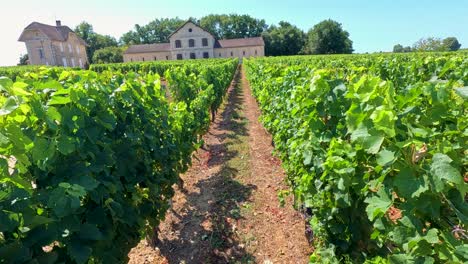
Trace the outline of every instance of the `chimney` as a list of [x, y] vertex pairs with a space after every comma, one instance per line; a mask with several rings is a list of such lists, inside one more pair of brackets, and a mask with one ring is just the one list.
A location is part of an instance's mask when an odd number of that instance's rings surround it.
[[61, 21], [60, 20], [56, 20], [56, 25], [57, 27], [61, 26]]

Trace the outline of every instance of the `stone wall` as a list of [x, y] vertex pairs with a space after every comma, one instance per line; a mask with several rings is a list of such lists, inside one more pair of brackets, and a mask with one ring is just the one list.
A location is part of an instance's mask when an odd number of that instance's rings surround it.
[[169, 52], [159, 52], [141, 53], [123, 54], [124, 63], [125, 62], [130, 62], [145, 61], [166, 60], [171, 60], [172, 56], [171, 52], [167, 51]]
[[260, 57], [264, 56], [264, 46], [248, 46], [246, 47], [222, 48], [218, 48], [214, 49], [214, 57], [217, 58], [223, 58], [236, 57], [240, 58], [247, 57]]

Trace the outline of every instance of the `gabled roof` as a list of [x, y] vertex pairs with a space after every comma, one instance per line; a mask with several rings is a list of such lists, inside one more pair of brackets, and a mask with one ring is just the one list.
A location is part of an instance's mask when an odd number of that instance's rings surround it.
[[264, 41], [262, 37], [254, 37], [250, 38], [244, 38], [230, 39], [216, 40], [214, 48], [232, 48], [236, 47], [257, 46], [265, 46]]
[[124, 54], [137, 53], [142, 53], [159, 52], [170, 51], [170, 43], [158, 43], [154, 44], [148, 44], [134, 45], [130, 45], [127, 50], [125, 50]]
[[[18, 40], [19, 41], [26, 41], [25, 37], [24, 36], [25, 32], [29, 30], [38, 30], [47, 36], [50, 40], [59, 41], [67, 41], [69, 36], [69, 33], [75, 33], [67, 26], [53, 26], [40, 23], [36, 22], [32, 22], [34, 23], [29, 24], [23, 31]], [[87, 43], [82, 39], [78, 36], [76, 35], [81, 44], [87, 46]]]
[[195, 25], [197, 27], [201, 29], [209, 34], [214, 38], [216, 39], [216, 38], [213, 34], [196, 23], [190, 20], [188, 20], [178, 28], [167, 37], [169, 38], [173, 36], [171, 35], [174, 35], [176, 33], [186, 25], [186, 24], [191, 23]]

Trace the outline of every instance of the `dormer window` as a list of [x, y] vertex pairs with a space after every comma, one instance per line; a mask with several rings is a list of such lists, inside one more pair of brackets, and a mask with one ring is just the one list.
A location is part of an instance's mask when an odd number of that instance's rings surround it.
[[177, 48], [181, 48], [182, 47], [181, 42], [181, 40], [176, 40], [175, 43], [175, 47]]
[[192, 32], [192, 28], [190, 28], [189, 27], [188, 32]]
[[202, 41], [202, 46], [206, 47], [207, 45], [208, 47], [208, 39], [207, 38], [203, 38]]
[[189, 47], [195, 47], [195, 40], [193, 39], [189, 39]]

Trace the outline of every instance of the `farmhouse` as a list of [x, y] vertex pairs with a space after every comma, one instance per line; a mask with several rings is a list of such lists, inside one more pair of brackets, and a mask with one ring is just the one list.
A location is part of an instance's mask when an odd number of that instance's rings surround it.
[[62, 26], [61, 21], [57, 20], [55, 26], [48, 25], [36, 22], [32, 23], [25, 28], [19, 38], [19, 41], [25, 42], [29, 59], [29, 64], [34, 65], [50, 65], [70, 67], [79, 67], [84, 68], [87, 63], [86, 44], [84, 40], [79, 37], [67, 26]]
[[170, 43], [164, 43], [137, 45], [131, 45], [124, 53], [124, 62], [148, 61], [157, 60], [176, 60], [204, 58], [253, 57], [264, 56], [264, 42], [262, 37], [217, 40], [213, 35], [191, 21], [188, 21], [169, 36]]

